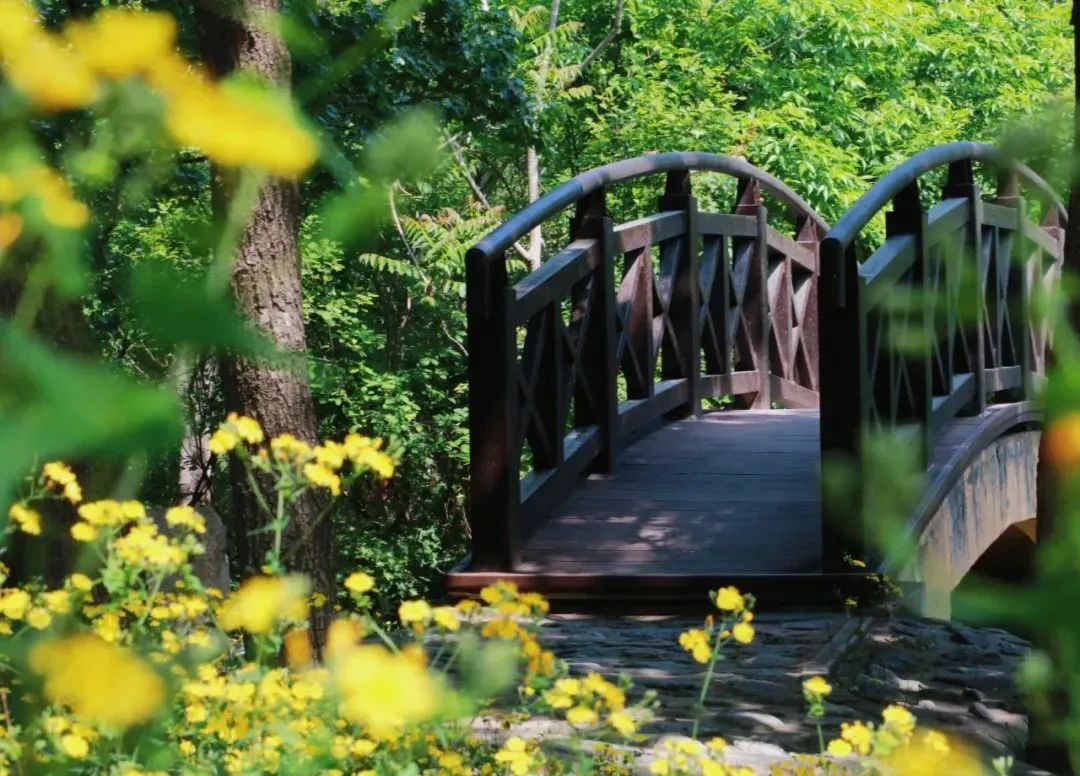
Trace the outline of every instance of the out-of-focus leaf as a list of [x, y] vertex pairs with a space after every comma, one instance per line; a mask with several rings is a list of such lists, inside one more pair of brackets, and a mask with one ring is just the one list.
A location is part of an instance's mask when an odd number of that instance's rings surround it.
[[0, 492], [6, 492], [34, 463], [53, 458], [69, 458], [91, 453], [106, 453], [113, 457], [140, 450], [157, 451], [177, 442], [183, 429], [175, 393], [165, 388], [153, 387], [119, 375], [98, 364], [61, 353], [6, 323], [0, 323], [0, 450]]
[[226, 293], [212, 293], [201, 278], [194, 278], [164, 263], [148, 262], [138, 266], [133, 270], [130, 287], [132, 309], [139, 323], [156, 342], [162, 346], [189, 345], [201, 349], [226, 349], [233, 353], [268, 356], [274, 353], [273, 345], [238, 314]]

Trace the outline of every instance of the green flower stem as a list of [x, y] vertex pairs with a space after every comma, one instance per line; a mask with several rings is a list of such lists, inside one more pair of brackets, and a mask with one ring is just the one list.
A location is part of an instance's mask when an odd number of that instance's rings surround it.
[[[691, 738], [696, 739], [698, 735], [701, 717], [703, 713], [705, 700], [713, 678], [716, 664], [719, 658], [722, 647], [726, 639], [718, 637], [715, 642], [713, 651], [710, 658], [703, 681], [701, 690], [699, 694], [695, 716], [692, 727]], [[725, 629], [727, 620], [721, 622], [721, 631]]]

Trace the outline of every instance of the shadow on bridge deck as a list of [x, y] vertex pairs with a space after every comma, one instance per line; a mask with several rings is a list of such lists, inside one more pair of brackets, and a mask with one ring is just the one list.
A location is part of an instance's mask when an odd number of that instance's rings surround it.
[[593, 474], [576, 486], [526, 544], [518, 572], [540, 574], [587, 573], [630, 577], [652, 574], [685, 574], [700, 575], [817, 572], [821, 571], [821, 529], [819, 429], [817, 410], [744, 411], [711, 412], [698, 419], [671, 423], [637, 441], [623, 453], [613, 474]]

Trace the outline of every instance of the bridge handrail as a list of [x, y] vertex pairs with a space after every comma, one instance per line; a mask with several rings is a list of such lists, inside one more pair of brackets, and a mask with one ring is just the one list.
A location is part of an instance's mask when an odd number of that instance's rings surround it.
[[[806, 202], [773, 176], [740, 159], [713, 154], [676, 152], [643, 156], [595, 168], [560, 185], [480, 240], [466, 255], [466, 308], [468, 323], [470, 469], [469, 522], [473, 538], [472, 568], [513, 568], [528, 535], [584, 471], [608, 471], [628, 441], [663, 421], [699, 412], [702, 399], [730, 396], [747, 406], [768, 408], [775, 401], [798, 407], [817, 406], [816, 298], [819, 242], [828, 225]], [[574, 204], [567, 244], [536, 270], [513, 283], [505, 257], [515, 241]], [[655, 174], [667, 175], [655, 212], [617, 226], [607, 212], [607, 187]], [[700, 212], [691, 190], [691, 172], [716, 172], [738, 179], [735, 210], [721, 213]], [[785, 234], [769, 223], [763, 190], [789, 210], [795, 234]]]
[[989, 144], [969, 141], [957, 141], [925, 149], [906, 160], [877, 181], [832, 227], [824, 239], [846, 247], [850, 246], [876, 214], [889, 205], [902, 190], [931, 170], [959, 161], [975, 161], [988, 163], [1003, 169], [1015, 171], [1022, 180], [1038, 190], [1064, 221], [1068, 215], [1065, 206], [1049, 184], [1029, 167], [1004, 154], [1001, 150]]
[[[1058, 282], [1063, 257], [1065, 208], [1048, 184], [1026, 166], [986, 143], [958, 142], [930, 148], [913, 156], [880, 179], [837, 223], [820, 244], [821, 279], [819, 288], [821, 441], [823, 460], [845, 457], [861, 465], [863, 443], [870, 434], [886, 430], [916, 441], [925, 468], [929, 466], [934, 437], [952, 418], [981, 415], [990, 399], [1014, 402], [1030, 400], [1045, 368], [1052, 333], [1032, 300]], [[868, 538], [873, 532], [862, 500], [847, 498], [843, 504], [823, 493], [825, 568], [843, 569], [842, 556], [872, 551]], [[862, 257], [865, 246], [858, 238], [873, 218], [891, 205], [885, 216], [885, 241], [870, 256]], [[934, 169], [947, 166], [947, 177], [934, 206], [927, 208], [919, 179]], [[988, 164], [998, 169], [996, 197], [984, 202], [974, 172], [973, 163]], [[1028, 218], [1021, 184], [1047, 205], [1041, 226]]]
[[754, 179], [770, 194], [796, 212], [806, 214], [822, 232], [828, 231], [828, 225], [812, 207], [780, 180], [743, 159], [705, 152], [670, 152], [659, 154], [648, 154], [607, 164], [582, 173], [561, 184], [522, 209], [478, 242], [471, 251], [487, 260], [500, 256], [517, 241], [561, 211], [602, 188], [656, 174], [687, 171], [723, 173], [741, 179]]

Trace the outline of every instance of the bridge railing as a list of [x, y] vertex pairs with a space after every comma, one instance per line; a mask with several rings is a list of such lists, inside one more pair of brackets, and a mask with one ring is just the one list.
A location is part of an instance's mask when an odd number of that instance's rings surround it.
[[[934, 432], [955, 416], [981, 414], [989, 397], [1011, 400], [1030, 398], [1039, 375], [1044, 372], [1049, 344], [1045, 318], [1036, 313], [1035, 298], [1058, 280], [1063, 250], [1065, 210], [1048, 185], [1028, 168], [1009, 159], [989, 145], [956, 142], [920, 152], [884, 177], [835, 225], [822, 242], [820, 303], [821, 441], [824, 461], [839, 454], [857, 461], [866, 435], [887, 430], [913, 435], [928, 467]], [[843, 553], [865, 554], [869, 517], [852, 504], [838, 504], [825, 493], [824, 539], [826, 568], [840, 566]], [[876, 214], [892, 207], [885, 215], [885, 241], [867, 257], [860, 254], [865, 230]], [[973, 172], [976, 162], [994, 169], [998, 183], [996, 196], [984, 201]], [[921, 176], [944, 166], [945, 182], [938, 197], [928, 197], [920, 187]], [[1028, 218], [1025, 190], [1040, 200], [1046, 215], [1039, 226]]]
[[[807, 204], [777, 179], [742, 160], [709, 154], [671, 153], [636, 158], [591, 170], [557, 187], [484, 238], [466, 256], [471, 448], [470, 515], [473, 569], [510, 569], [516, 561], [525, 539], [583, 471], [610, 471], [620, 451], [633, 436], [665, 419], [698, 413], [704, 398], [730, 395], [745, 406], [816, 406], [818, 384], [816, 310], [818, 244], [827, 227]], [[533, 272], [511, 284], [506, 256], [516, 240], [573, 205], [569, 243]], [[605, 195], [610, 186], [658, 173], [667, 176], [656, 213], [616, 226], [609, 214]], [[738, 179], [737, 203], [731, 213], [700, 212], [691, 190], [691, 171], [719, 172]], [[791, 237], [770, 226], [763, 191], [786, 207], [796, 228]]]

